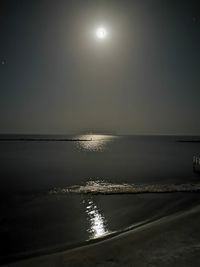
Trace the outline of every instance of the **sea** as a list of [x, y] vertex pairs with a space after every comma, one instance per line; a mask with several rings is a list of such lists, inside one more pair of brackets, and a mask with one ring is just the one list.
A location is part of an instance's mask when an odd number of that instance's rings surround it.
[[195, 203], [200, 203], [199, 188], [200, 175], [193, 171], [193, 156], [200, 156], [200, 138], [193, 136], [139, 136], [95, 134], [89, 134], [76, 135], [0, 135], [0, 264], [81, 246], [116, 235], [175, 212], [191, 207]]

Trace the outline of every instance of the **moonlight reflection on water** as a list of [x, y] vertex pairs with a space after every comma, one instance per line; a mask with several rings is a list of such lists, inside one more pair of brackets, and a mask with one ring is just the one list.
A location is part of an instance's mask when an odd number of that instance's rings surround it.
[[83, 151], [92, 152], [99, 151], [99, 152], [104, 150], [105, 149], [107, 144], [114, 138], [114, 136], [106, 135], [88, 134], [86, 135], [81, 135], [76, 138], [82, 140], [88, 140], [86, 141], [81, 141], [77, 143], [78, 149]]
[[84, 202], [86, 206], [86, 207], [85, 211], [89, 222], [89, 227], [87, 231], [89, 233], [90, 239], [98, 238], [104, 236], [108, 234], [109, 232], [107, 228], [107, 222], [103, 214], [100, 210], [95, 203], [92, 198], [90, 198], [85, 201]]

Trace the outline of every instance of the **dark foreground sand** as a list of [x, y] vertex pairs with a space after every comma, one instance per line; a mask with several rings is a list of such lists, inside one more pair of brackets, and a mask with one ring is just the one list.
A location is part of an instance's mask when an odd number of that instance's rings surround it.
[[36, 266], [40, 267], [69, 266], [82, 266], [132, 266], [136, 267], [151, 266], [200, 266], [200, 205], [197, 205], [183, 212], [179, 212], [142, 226], [112, 238], [90, 245], [72, 250], [34, 258], [6, 265], [4, 266], [17, 267], [28, 267]]

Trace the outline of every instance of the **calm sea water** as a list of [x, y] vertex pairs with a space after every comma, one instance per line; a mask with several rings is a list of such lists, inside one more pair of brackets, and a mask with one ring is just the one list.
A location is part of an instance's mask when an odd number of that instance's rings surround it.
[[[199, 175], [193, 173], [192, 164], [193, 155], [200, 155], [200, 143], [180, 143], [175, 141], [184, 138], [175, 136], [122, 136], [100, 135], [82, 135], [78, 136], [28, 136], [28, 138], [51, 138], [51, 141], [36, 141], [14, 140], [0, 141], [0, 196], [1, 202], [0, 227], [0, 256], [3, 261], [8, 261], [17, 255], [22, 255], [34, 252], [40, 252], [57, 247], [78, 244], [83, 241], [98, 238], [123, 229], [135, 224], [141, 223], [163, 215], [167, 212], [184, 207], [195, 201], [199, 201], [199, 196], [186, 196], [182, 194], [116, 195], [105, 196], [101, 195], [96, 196], [80, 195], [49, 195], [48, 192], [53, 188], [63, 188], [73, 185], [81, 185], [93, 181], [100, 181], [114, 183], [157, 184], [195, 183], [199, 181]], [[77, 141], [56, 141], [52, 139], [74, 139]], [[19, 136], [12, 136], [12, 138], [19, 138]], [[27, 138], [27, 136], [20, 136], [20, 138]]]
[[104, 180], [114, 182], [148, 183], [161, 182], [188, 182], [188, 179], [195, 179], [192, 168], [192, 156], [200, 154], [200, 143], [179, 143], [175, 141], [182, 137], [129, 136], [83, 135], [85, 136], [66, 136], [61, 138], [75, 138], [90, 140], [92, 137], [92, 141], [68, 142], [47, 142], [13, 141], [0, 142], [0, 160], [1, 164], [0, 173], [0, 189], [2, 193], [47, 190], [53, 187], [61, 187], [85, 182], [89, 180]]

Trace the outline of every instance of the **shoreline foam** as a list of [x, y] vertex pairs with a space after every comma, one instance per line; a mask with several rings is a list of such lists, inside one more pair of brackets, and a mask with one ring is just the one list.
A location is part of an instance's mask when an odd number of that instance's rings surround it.
[[81, 194], [128, 194], [151, 193], [162, 193], [185, 192], [200, 192], [200, 183], [176, 184], [121, 184], [117, 184], [109, 183], [101, 181], [91, 181], [89, 182], [88, 182], [84, 185], [75, 185], [63, 188], [55, 188], [50, 190], [48, 194], [55, 194], [55, 195], [72, 193]]

